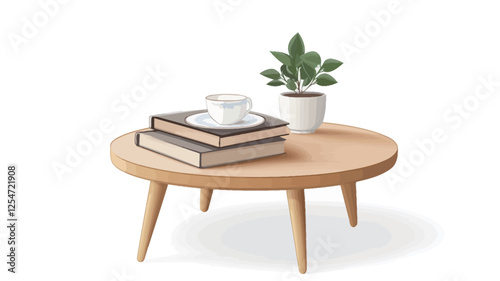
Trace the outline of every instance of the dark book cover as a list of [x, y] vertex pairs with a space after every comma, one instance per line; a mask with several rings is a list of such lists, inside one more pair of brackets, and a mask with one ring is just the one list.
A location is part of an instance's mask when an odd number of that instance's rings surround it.
[[158, 119], [204, 132], [221, 137], [226, 137], [241, 134], [260, 131], [266, 129], [275, 128], [283, 126], [288, 125], [288, 122], [282, 120], [275, 117], [260, 113], [250, 112], [250, 113], [261, 116], [265, 119], [264, 123], [254, 127], [237, 129], [222, 129], [202, 128], [193, 126], [189, 124], [185, 121], [186, 118], [194, 114], [202, 113], [203, 112], [207, 112], [207, 110], [197, 110], [193, 111], [190, 111], [174, 113], [162, 114], [154, 115], [150, 117], [150, 127], [154, 129], [155, 127], [155, 120]]
[[201, 154], [205, 153], [212, 152], [249, 146], [268, 143], [281, 141], [285, 141], [285, 139], [278, 137], [274, 137], [250, 142], [223, 147], [219, 148], [192, 140], [181, 137], [171, 134], [155, 130], [148, 131], [143, 131], [135, 133], [135, 144], [140, 147], [140, 135], [142, 134], [149, 135], [159, 140], [170, 143], [175, 145]]

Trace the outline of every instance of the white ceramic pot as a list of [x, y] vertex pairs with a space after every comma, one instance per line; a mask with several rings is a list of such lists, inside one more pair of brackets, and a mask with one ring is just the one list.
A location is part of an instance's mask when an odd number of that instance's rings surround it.
[[299, 134], [303, 134], [314, 133], [317, 128], [322, 124], [324, 118], [326, 103], [326, 94], [315, 92], [309, 92], [305, 94], [296, 94], [292, 92], [281, 93], [279, 97], [279, 102], [281, 118], [289, 123], [288, 127], [292, 133]]

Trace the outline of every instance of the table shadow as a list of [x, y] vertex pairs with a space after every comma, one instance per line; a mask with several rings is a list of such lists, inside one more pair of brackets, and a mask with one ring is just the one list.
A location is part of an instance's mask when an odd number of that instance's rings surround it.
[[[216, 209], [192, 217], [181, 224], [174, 232], [172, 239], [178, 254], [160, 258], [146, 259], [146, 262], [198, 262], [206, 264], [271, 270], [276, 271], [296, 271], [296, 259], [293, 238], [287, 204], [277, 203], [262, 203]], [[417, 253], [430, 248], [441, 240], [442, 231], [438, 225], [428, 219], [401, 210], [372, 206], [358, 206], [358, 225], [353, 229], [349, 224], [344, 205], [338, 203], [306, 202], [307, 251], [308, 257], [308, 273], [329, 271], [382, 262]]]

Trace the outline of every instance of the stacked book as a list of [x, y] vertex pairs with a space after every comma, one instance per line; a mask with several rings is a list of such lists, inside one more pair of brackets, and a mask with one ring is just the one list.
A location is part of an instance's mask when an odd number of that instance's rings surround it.
[[205, 110], [183, 112], [150, 116], [150, 130], [137, 132], [135, 136], [135, 142], [137, 146], [141, 147], [166, 156], [200, 168], [204, 168], [277, 155], [284, 153], [284, 140], [280, 137], [288, 134], [286, 128], [287, 122], [274, 117], [258, 113], [252, 113], [259, 115], [265, 119], [263, 123], [254, 127], [244, 128], [221, 129], [197, 127], [186, 122], [186, 118], [194, 114], [206, 112]]

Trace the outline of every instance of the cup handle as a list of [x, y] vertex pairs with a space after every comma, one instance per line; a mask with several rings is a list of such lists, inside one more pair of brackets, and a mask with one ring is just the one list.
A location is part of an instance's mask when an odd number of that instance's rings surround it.
[[248, 107], [246, 111], [245, 115], [249, 113], [249, 112], [252, 108], [253, 104], [252, 105], [252, 100], [248, 97], [246, 97], [247, 103], [248, 103]]

